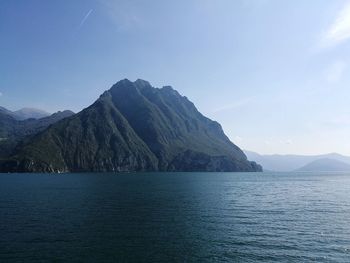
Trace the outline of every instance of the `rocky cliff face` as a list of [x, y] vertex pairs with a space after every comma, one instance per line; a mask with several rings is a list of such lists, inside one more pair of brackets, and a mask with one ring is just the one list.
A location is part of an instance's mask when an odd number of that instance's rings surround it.
[[159, 89], [152, 87], [148, 82], [141, 80], [133, 82], [126, 79], [117, 83], [109, 90], [102, 94], [96, 102], [82, 111], [51, 126], [21, 145], [11, 159], [2, 163], [2, 171], [57, 172], [100, 171], [261, 171], [261, 167], [255, 163], [249, 162], [243, 152], [227, 138], [219, 124], [203, 116], [189, 100], [170, 87]]

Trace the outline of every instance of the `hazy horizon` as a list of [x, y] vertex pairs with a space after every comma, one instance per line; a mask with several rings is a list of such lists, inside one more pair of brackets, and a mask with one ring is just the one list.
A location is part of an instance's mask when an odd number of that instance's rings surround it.
[[275, 0], [245, 1], [203, 1], [199, 0], [168, 2], [81, 0], [72, 2], [14, 1], [0, 1], [0, 31], [2, 38], [0, 45], [1, 62], [0, 105], [13, 110], [25, 107], [33, 107], [52, 112], [68, 109], [77, 112], [93, 103], [101, 93], [121, 79], [127, 78], [133, 81], [139, 78], [147, 80], [155, 87], [170, 85], [193, 102], [201, 113], [219, 122], [230, 139], [241, 148], [263, 154], [297, 154], [310, 155], [336, 152], [345, 155], [350, 155], [350, 140], [349, 75], [350, 1], [297, 1], [283, 2]]

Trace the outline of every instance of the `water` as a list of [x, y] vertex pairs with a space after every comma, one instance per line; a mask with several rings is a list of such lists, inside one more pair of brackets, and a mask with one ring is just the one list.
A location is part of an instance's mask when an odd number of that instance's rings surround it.
[[350, 174], [313, 174], [225, 173], [151, 173], [145, 174], [66, 174], [57, 175], [39, 174], [0, 174], [0, 262], [141, 262], [350, 262]]

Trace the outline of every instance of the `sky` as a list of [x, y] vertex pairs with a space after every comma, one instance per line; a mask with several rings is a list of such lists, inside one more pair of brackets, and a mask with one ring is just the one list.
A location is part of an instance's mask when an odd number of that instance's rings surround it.
[[154, 0], [150, 1], [122, 0], [80, 0], [70, 1], [18, 0], [1, 0], [0, 5], [0, 105], [13, 110], [25, 107], [35, 107], [52, 112], [68, 109], [78, 112], [93, 103], [103, 91], [108, 89], [119, 80], [126, 78], [134, 81], [139, 78], [147, 80], [155, 87], [170, 85], [195, 103], [200, 112], [221, 124], [228, 137], [241, 148], [265, 154], [319, 154], [333, 152], [350, 155], [350, 1], [338, 0], [293, 0], [288, 1], [272, 0]]

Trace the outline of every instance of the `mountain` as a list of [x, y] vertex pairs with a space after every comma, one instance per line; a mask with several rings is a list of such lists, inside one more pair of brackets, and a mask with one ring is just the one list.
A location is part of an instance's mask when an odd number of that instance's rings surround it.
[[21, 121], [18, 120], [13, 117], [12, 114], [5, 111], [0, 111], [0, 158], [3, 158], [7, 156], [12, 153], [18, 142], [28, 136], [31, 136], [38, 133], [42, 131], [50, 125], [57, 122], [62, 119], [74, 115], [72, 111], [67, 110], [62, 112], [60, 111], [49, 116], [39, 119], [29, 119]]
[[4, 115], [8, 115], [15, 118], [14, 114], [15, 115], [12, 111], [11, 111], [5, 108], [0, 106], [0, 114]]
[[3, 171], [38, 172], [81, 172], [92, 171], [96, 172], [113, 171], [262, 171], [261, 165], [248, 161], [244, 153], [228, 139], [221, 128], [220, 124], [205, 117], [196, 108], [193, 103], [168, 85], [160, 89], [152, 87], [147, 81], [139, 80], [132, 82], [125, 79], [113, 85], [111, 89], [103, 93], [96, 102], [79, 113], [55, 123], [42, 132], [23, 142], [16, 150], [15, 154], [8, 161], [3, 161], [1, 166]]
[[33, 118], [34, 119], [38, 119], [50, 116], [50, 113], [47, 112], [39, 109], [31, 108], [23, 108], [19, 110], [13, 112], [14, 115], [17, 120], [24, 120]]
[[38, 119], [50, 116], [50, 113], [48, 113], [45, 111], [39, 109], [31, 108], [23, 108], [19, 110], [15, 111], [11, 111], [5, 108], [0, 106], [0, 114], [4, 114], [12, 117], [17, 120], [36, 119]]
[[9, 132], [12, 128], [11, 128], [14, 124], [16, 121], [17, 120], [5, 111], [1, 109], [0, 110], [0, 138], [7, 137], [7, 136]]
[[329, 172], [342, 171], [350, 171], [350, 164], [340, 161], [332, 159], [327, 158], [323, 158], [311, 162], [304, 166], [296, 170], [299, 171], [305, 172], [314, 171], [318, 171], [320, 172], [325, 171]]
[[0, 111], [0, 138], [4, 139], [9, 138], [16, 138], [20, 137], [21, 138], [25, 136], [34, 134], [44, 129], [48, 126], [64, 118], [74, 115], [72, 111], [67, 110], [65, 111], [60, 111], [49, 116], [39, 119], [33, 119], [33, 118], [20, 121], [15, 118], [10, 114], [5, 113]]
[[336, 153], [332, 153], [320, 155], [309, 155], [311, 156], [303, 155], [280, 155], [276, 154], [270, 155], [262, 155], [255, 152], [244, 150], [245, 153], [249, 160], [255, 161], [263, 166], [265, 170], [274, 171], [293, 171], [298, 169], [308, 164], [309, 163], [319, 159], [331, 159], [350, 164], [350, 157], [342, 155]]

